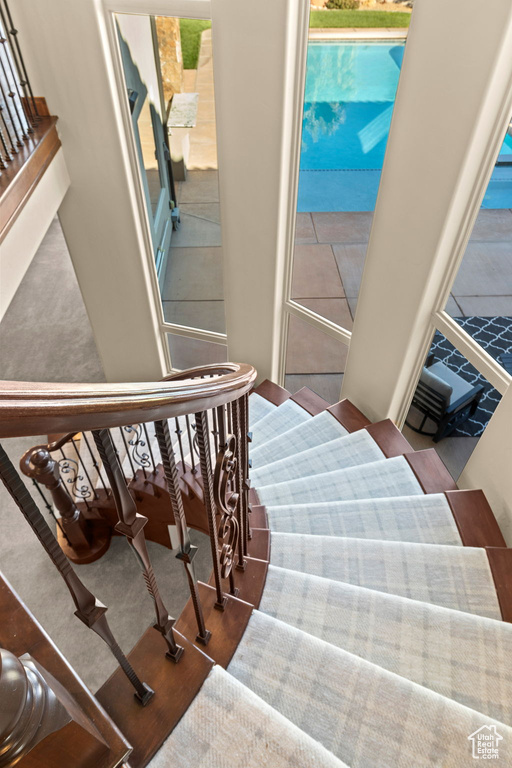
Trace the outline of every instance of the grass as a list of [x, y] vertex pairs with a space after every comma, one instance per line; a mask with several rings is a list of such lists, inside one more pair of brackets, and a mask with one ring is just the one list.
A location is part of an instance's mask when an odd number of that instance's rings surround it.
[[201, 33], [212, 26], [210, 20], [180, 19], [180, 23], [181, 43], [184, 69], [196, 69], [199, 55], [201, 37]]
[[310, 28], [370, 28], [393, 27], [409, 27], [411, 14], [407, 13], [379, 11], [337, 10], [325, 10], [323, 11], [312, 11], [310, 18]]
[[[310, 28], [370, 28], [393, 27], [409, 27], [410, 13], [378, 11], [363, 11], [325, 10], [325, 11], [311, 11], [310, 22]], [[190, 19], [180, 19], [181, 41], [184, 69], [193, 69], [197, 68], [200, 47], [201, 33], [211, 27], [211, 21]]]

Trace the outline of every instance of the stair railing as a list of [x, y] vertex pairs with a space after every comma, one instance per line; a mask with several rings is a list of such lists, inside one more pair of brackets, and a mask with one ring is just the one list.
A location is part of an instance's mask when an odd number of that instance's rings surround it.
[[7, 169], [12, 160], [30, 140], [40, 119], [37, 103], [34, 97], [26, 69], [18, 37], [18, 33], [13, 21], [7, 0], [0, 0], [0, 169]]
[[[193, 562], [197, 549], [191, 544], [183, 501], [183, 477], [187, 472], [197, 476], [197, 484], [201, 489], [209, 534], [217, 608], [223, 610], [227, 600], [222, 581], [228, 579], [230, 594], [236, 594], [232, 567], [244, 568], [249, 530], [247, 435], [248, 396], [257, 372], [250, 366], [230, 363], [191, 369], [154, 384], [61, 385], [3, 382], [0, 388], [0, 438], [45, 433], [63, 435], [58, 440], [31, 448], [19, 462], [23, 473], [48, 489], [60, 517], [61, 548], [5, 453], [1, 453], [0, 472], [3, 481], [69, 587], [78, 610], [75, 614], [105, 639], [134, 686], [139, 700], [146, 704], [151, 695], [132, 669], [105, 625], [104, 608], [89, 592], [86, 596], [87, 610], [78, 601], [84, 590], [61, 549], [69, 555], [94, 546], [95, 527], [89, 523], [110, 524], [114, 534], [125, 536], [139, 563], [149, 593], [154, 603], [157, 629], [165, 640], [168, 657], [178, 663], [183, 651], [173, 631], [175, 621], [164, 604], [148, 552], [145, 531], [149, 519], [137, 510], [137, 491], [139, 480], [155, 493], [164, 491], [178, 537], [177, 558], [183, 561], [197, 624], [197, 640], [206, 645], [211, 635], [205, 624]], [[97, 474], [94, 478], [83, 459], [88, 457]], [[72, 459], [76, 463], [71, 478], [69, 463]]]

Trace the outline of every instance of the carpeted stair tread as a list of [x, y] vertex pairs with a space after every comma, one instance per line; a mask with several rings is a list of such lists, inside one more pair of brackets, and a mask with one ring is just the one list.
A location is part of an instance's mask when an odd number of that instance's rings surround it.
[[512, 723], [512, 628], [511, 624], [323, 578], [276, 567], [271, 565], [268, 571], [265, 588], [259, 610], [286, 623], [439, 693], [505, 723]]
[[272, 532], [271, 537], [271, 563], [276, 566], [356, 585], [498, 620], [502, 617], [496, 591], [485, 549], [478, 548], [321, 536], [315, 536]]
[[404, 456], [367, 463], [361, 467], [357, 466], [276, 484], [255, 488], [261, 504], [267, 506], [287, 505], [297, 503], [312, 503], [343, 500], [375, 498], [410, 495], [423, 495], [423, 490]]
[[385, 457], [378, 445], [366, 430], [362, 429], [356, 432], [336, 439], [328, 443], [310, 448], [304, 451], [251, 471], [251, 482], [255, 487], [275, 484], [350, 467], [366, 464], [381, 460]]
[[252, 392], [249, 398], [249, 422], [251, 427], [266, 416], [272, 413], [278, 407], [265, 398], [260, 396], [256, 392]]
[[422, 543], [461, 546], [462, 542], [449, 504], [444, 494], [432, 494], [428, 495], [356, 500], [266, 507], [270, 529], [277, 532], [376, 539]]
[[324, 411], [309, 420], [303, 422], [283, 435], [278, 436], [256, 447], [251, 446], [251, 459], [253, 468], [258, 468], [317, 446], [320, 446], [349, 433], [328, 411]]
[[262, 613], [255, 611], [228, 669], [240, 681], [352, 768], [431, 768], [436, 765], [445, 768], [465, 768], [472, 763], [470, 735], [484, 725], [494, 725], [502, 737], [500, 755], [503, 765], [512, 760], [512, 730], [504, 725], [430, 690]]
[[274, 438], [278, 435], [284, 433], [300, 424], [313, 418], [306, 410], [289, 398], [272, 412], [255, 424], [250, 424], [250, 429], [252, 433], [252, 444], [254, 447]]
[[346, 768], [345, 764], [219, 666], [214, 666], [195, 699], [170, 736], [149, 764], [149, 768], [240, 768], [309, 768], [316, 766], [327, 768]]

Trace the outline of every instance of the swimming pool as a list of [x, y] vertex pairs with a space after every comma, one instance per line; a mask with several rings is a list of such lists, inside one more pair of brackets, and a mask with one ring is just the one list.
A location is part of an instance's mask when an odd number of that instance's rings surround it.
[[[404, 41], [366, 42], [335, 41], [326, 43], [310, 42], [308, 53], [301, 152], [298, 211], [369, 211], [374, 210], [404, 49]], [[512, 166], [496, 167], [483, 202], [483, 208], [512, 208]], [[512, 156], [512, 137], [507, 136], [501, 152]]]

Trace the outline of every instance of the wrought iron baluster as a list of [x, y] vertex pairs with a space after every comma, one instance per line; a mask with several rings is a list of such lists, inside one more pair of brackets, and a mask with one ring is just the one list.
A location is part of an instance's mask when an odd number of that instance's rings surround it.
[[217, 414], [216, 409], [212, 409], [213, 428], [212, 433], [214, 437], [214, 441], [215, 453], [217, 455], [219, 451], [219, 433], [217, 419]]
[[[15, 127], [13, 125], [8, 102], [5, 96], [5, 93], [1, 81], [0, 82], [0, 109], [2, 120], [7, 137], [11, 147], [9, 153], [14, 155], [18, 154], [20, 145], [22, 147], [22, 142], [18, 140], [16, 145], [13, 136], [13, 131], [16, 135]], [[6, 119], [6, 115], [4, 109], [5, 106], [9, 120]]]
[[106, 494], [108, 497], [110, 494], [110, 490], [105, 483], [102, 475], [100, 466], [92, 449], [88, 439], [86, 433], [81, 433], [84, 440], [90, 455], [94, 467], [97, 472], [99, 479]]
[[[85, 503], [87, 508], [90, 508], [87, 500], [91, 493], [88, 486], [85, 485], [78, 487], [78, 481], [82, 481], [83, 477], [79, 473], [79, 463], [73, 459], [68, 458], [61, 447], [60, 452], [62, 457], [58, 462], [59, 469], [62, 477], [65, 479], [64, 487], [73, 503], [78, 495]], [[69, 474], [69, 478], [65, 476]]]
[[[94, 499], [98, 499], [99, 498], [84, 462], [80, 452], [77, 447], [75, 438], [71, 438], [71, 442], [78, 459], [79, 464], [84, 472], [89, 483], [89, 485], [93, 493]], [[86, 500], [87, 507], [89, 505]]]
[[241, 453], [242, 433], [241, 429], [242, 425], [241, 412], [241, 400], [239, 399], [230, 403], [230, 408], [232, 416], [233, 433], [236, 439], [235, 448], [236, 463], [235, 470], [232, 474], [233, 480], [232, 487], [236, 496], [236, 515], [238, 522], [239, 530], [237, 559], [236, 570], [245, 570], [247, 565], [245, 558], [244, 547], [244, 542], [246, 534], [245, 527], [245, 522], [242, 507], [243, 483], [243, 465]]
[[190, 456], [192, 467], [192, 473], [195, 474], [197, 473], [194, 450], [193, 439], [191, 433], [191, 429], [190, 420], [188, 414], [185, 417], [187, 433], [190, 451]]
[[249, 501], [250, 482], [249, 473], [250, 466], [249, 461], [249, 445], [251, 441], [251, 435], [249, 432], [249, 396], [246, 394], [241, 397], [241, 407], [242, 421], [241, 430], [242, 434], [241, 451], [243, 470], [242, 505], [242, 511], [244, 522], [245, 531], [244, 544], [244, 553], [247, 557], [248, 551], [248, 542], [252, 537], [252, 533], [250, 525], [250, 519], [251, 507]]
[[0, 475], [5, 486], [66, 584], [76, 607], [75, 615], [87, 626], [100, 636], [108, 646], [136, 691], [135, 695], [144, 706], [153, 695], [152, 689], [140, 680], [114, 638], [105, 615], [107, 609], [85, 586], [74, 571], [38, 508], [20, 478], [2, 446], [0, 446]]
[[143, 573], [147, 589], [155, 604], [156, 622], [155, 627], [162, 635], [167, 645], [167, 656], [177, 663], [183, 652], [183, 648], [176, 643], [173, 630], [175, 619], [170, 616], [163, 602], [149, 556], [143, 529], [148, 519], [138, 513], [135, 503], [127, 486], [109, 429], [103, 429], [92, 432], [101, 458], [110, 483], [116, 506], [119, 522], [115, 525], [115, 530], [126, 537], [136, 556]]
[[[2, 22], [6, 30], [12, 39], [14, 44], [11, 48], [18, 72], [24, 76], [21, 82], [23, 88], [28, 102], [29, 98], [32, 104], [32, 108], [36, 118], [40, 118], [30, 83], [21, 50], [18, 38], [18, 30], [15, 28], [7, 0], [3, 0], [3, 4], [7, 17], [8, 23], [6, 23], [4, 14], [2, 11], [2, 2], [0, 2], [0, 9]], [[24, 90], [27, 89], [28, 93]]]
[[143, 429], [146, 437], [147, 445], [153, 469], [152, 468], [152, 473], [156, 472], [157, 463], [156, 465], [151, 445], [151, 442], [146, 423], [143, 423]]
[[207, 645], [211, 635], [210, 631], [206, 629], [197, 584], [193, 560], [197, 552], [197, 547], [191, 544], [183, 504], [178, 475], [168, 422], [165, 420], [155, 422], [155, 432], [158, 443], [168, 488], [170, 500], [179, 540], [179, 551], [176, 557], [183, 561], [193, 604], [198, 628], [197, 641]]
[[[24, 139], [29, 139], [28, 133], [34, 133], [31, 125], [26, 116], [26, 110], [23, 105], [22, 96], [20, 90], [20, 85], [18, 81], [18, 74], [15, 70], [13, 64], [7, 45], [7, 38], [3, 37], [0, 28], [0, 49], [3, 53], [3, 59], [7, 61], [8, 71], [3, 63], [2, 66], [7, 84], [10, 88], [9, 96], [12, 98], [16, 113]], [[15, 92], [12, 88], [12, 82], [14, 84]]]
[[49, 502], [42, 490], [38, 482], [32, 477], [32, 482], [38, 494], [42, 500], [47, 510], [66, 541], [70, 544], [67, 536], [62, 526], [60, 521], [55, 514], [52, 506]]
[[212, 468], [208, 430], [208, 424], [206, 412], [202, 411], [195, 414], [198, 441], [200, 465], [203, 483], [204, 502], [207, 514], [215, 585], [217, 599], [214, 607], [224, 611], [227, 599], [223, 592], [221, 580], [221, 572], [217, 540], [216, 508], [214, 498], [212, 474]]
[[217, 421], [219, 432], [219, 439], [220, 447], [223, 447], [226, 443], [226, 422], [225, 405], [217, 406]]
[[0, 103], [0, 142], [3, 148], [2, 167], [5, 168], [7, 167], [7, 162], [11, 161], [12, 157], [11, 153], [8, 148], [5, 137], [3, 129], [1, 123], [4, 123], [2, 112], [2, 107]]
[[128, 442], [124, 434], [124, 430], [121, 426], [119, 429], [125, 448], [131, 469], [132, 475], [134, 481], [136, 478], [136, 471], [130, 454], [130, 450], [128, 446]]
[[124, 431], [133, 435], [129, 440], [129, 444], [132, 448], [132, 457], [135, 464], [141, 468], [143, 473], [144, 479], [147, 480], [147, 474], [146, 469], [150, 467], [151, 463], [148, 453], [140, 452], [139, 448], [143, 448], [146, 444], [142, 437], [143, 427], [139, 424], [135, 426], [129, 424], [123, 428]]
[[180, 426], [178, 417], [175, 417], [175, 422], [176, 428], [175, 432], [178, 438], [178, 442], [181, 462], [183, 469], [185, 468], [185, 464], [184, 453], [181, 435], [183, 434]]
[[221, 448], [217, 456], [213, 485], [214, 491], [214, 499], [218, 509], [221, 513], [218, 536], [221, 547], [220, 559], [221, 577], [229, 579], [230, 591], [231, 595], [238, 595], [239, 590], [235, 587], [233, 567], [235, 555], [238, 546], [240, 531], [239, 523], [236, 514], [238, 503], [238, 495], [230, 491], [230, 480], [237, 471], [236, 440], [235, 435], [228, 435], [225, 443]]

